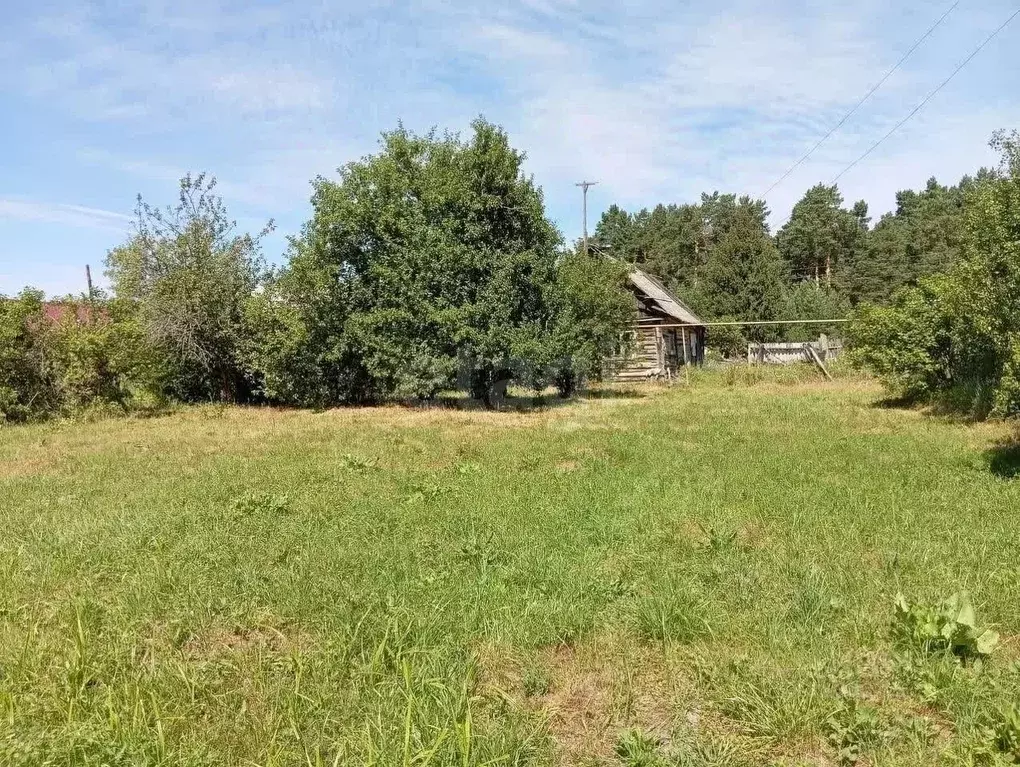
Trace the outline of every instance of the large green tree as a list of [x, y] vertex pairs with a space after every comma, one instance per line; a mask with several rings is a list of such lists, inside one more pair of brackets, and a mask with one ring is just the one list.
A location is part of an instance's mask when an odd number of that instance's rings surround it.
[[290, 263], [256, 313], [267, 339], [254, 354], [270, 396], [305, 402], [379, 399], [389, 397], [428, 397], [455, 383], [460, 372], [470, 374], [462, 382], [481, 397], [497, 382], [514, 378], [535, 383], [535, 368], [548, 358], [547, 348], [554, 319], [550, 289], [554, 282], [560, 235], [545, 216], [542, 192], [523, 171], [524, 155], [512, 148], [503, 130], [479, 118], [467, 139], [448, 134], [415, 135], [402, 127], [383, 136], [381, 152], [342, 167], [336, 180], [320, 178], [314, 182], [312, 217], [292, 244]]
[[710, 259], [712, 250], [725, 236], [739, 212], [744, 214], [749, 207], [752, 215], [764, 222], [765, 204], [761, 201], [716, 192], [702, 195], [697, 204], [667, 205], [661, 204], [650, 210], [645, 209], [630, 215], [614, 204], [604, 213], [595, 231], [595, 243], [623, 260], [639, 265], [678, 291], [686, 293], [696, 289], [703, 269]]
[[870, 233], [864, 246], [856, 250], [843, 275], [841, 288], [848, 299], [855, 303], [865, 302], [889, 303], [892, 296], [901, 286], [915, 284], [923, 277], [949, 269], [964, 253], [968, 231], [964, 210], [966, 196], [975, 183], [970, 177], [965, 177], [958, 185], [950, 187], [941, 185], [933, 178], [928, 181], [925, 189], [920, 191], [904, 190], [897, 193], [895, 211], [883, 216]]

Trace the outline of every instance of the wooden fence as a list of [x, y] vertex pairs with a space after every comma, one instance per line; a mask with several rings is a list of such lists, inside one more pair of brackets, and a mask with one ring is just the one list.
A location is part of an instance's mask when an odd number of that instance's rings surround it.
[[799, 362], [814, 362], [812, 350], [823, 363], [838, 358], [843, 348], [842, 340], [829, 338], [823, 334], [816, 341], [804, 342], [781, 342], [749, 343], [747, 361], [751, 364], [789, 364]]

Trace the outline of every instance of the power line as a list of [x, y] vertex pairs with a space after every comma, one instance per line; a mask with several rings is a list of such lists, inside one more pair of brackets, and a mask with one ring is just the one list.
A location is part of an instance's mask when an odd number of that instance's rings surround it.
[[1020, 14], [1020, 9], [1017, 9], [974, 50], [949, 76], [925, 97], [912, 111], [866, 151], [852, 162], [831, 180], [834, 184], [861, 161], [869, 155], [915, 115], [944, 87], [1004, 29]]
[[956, 0], [928, 29], [901, 58], [843, 117], [836, 125], [832, 128], [799, 159], [776, 181], [759, 197], [764, 198], [789, 176], [804, 162], [854, 114], [898, 69], [913, 53], [935, 30], [959, 4], [961, 0]]
[[[868, 156], [913, 117], [973, 59], [1020, 14], [1020, 9], [1017, 9], [998, 27], [990, 34], [955, 68], [951, 74], [929, 93], [925, 97], [912, 111], [883, 136], [833, 178], [830, 183], [835, 184], [847, 173]], [[774, 227], [777, 232], [792, 218], [792, 212]]]

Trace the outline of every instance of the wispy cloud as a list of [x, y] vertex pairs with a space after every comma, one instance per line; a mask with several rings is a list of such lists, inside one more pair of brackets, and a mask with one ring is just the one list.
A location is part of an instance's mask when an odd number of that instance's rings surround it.
[[[140, 25], [136, 34], [115, 33], [114, 24], [87, 5], [37, 17], [20, 30], [22, 34], [0, 51], [0, 58], [9, 79], [17, 79], [21, 88], [35, 97], [53, 101], [83, 118], [94, 120], [127, 120], [157, 117], [175, 122], [214, 119], [217, 115], [230, 114], [251, 117], [320, 110], [329, 103], [330, 80], [299, 65], [282, 51], [253, 48], [248, 41], [231, 41], [229, 29], [219, 25], [242, 21], [229, 15], [206, 15], [208, 26], [197, 24], [188, 30], [184, 17], [172, 15], [169, 27]], [[261, 20], [257, 13], [248, 22], [257, 26]], [[39, 48], [48, 51], [45, 59], [36, 55]]]
[[10, 198], [0, 198], [0, 218], [18, 221], [32, 221], [59, 224], [74, 227], [80, 227], [105, 230], [122, 233], [128, 231], [132, 217], [122, 213], [71, 204], [52, 203]]
[[[592, 175], [602, 181], [601, 197], [631, 205], [696, 199], [700, 191], [725, 190], [759, 195], [808, 147], [821, 137], [889, 67], [942, 10], [920, 6], [908, 8], [867, 1], [850, 7], [757, 4], [738, 1], [665, 13], [656, 4], [637, 2], [608, 25], [601, 24], [599, 3], [563, 4], [547, 9], [575, 33], [566, 36], [527, 13], [504, 12], [500, 27], [466, 16], [457, 37], [518, 100], [519, 108], [510, 118], [512, 133], [531, 149], [530, 156], [557, 185]], [[949, 93], [944, 104], [935, 103], [878, 157], [870, 172], [848, 175], [843, 184], [849, 198], [866, 197], [880, 210], [890, 207], [896, 190], [915, 183], [918, 163], [928, 162], [929, 173], [952, 179], [987, 160], [986, 138], [992, 128], [1020, 120], [1020, 105], [1013, 99], [959, 109]], [[794, 176], [769, 197], [779, 218], [809, 185], [828, 179], [899, 119], [996, 19], [986, 8], [982, 14], [965, 14], [887, 82], [880, 93]], [[950, 133], [967, 140], [945, 141]], [[647, 21], [658, 10], [658, 23]]]

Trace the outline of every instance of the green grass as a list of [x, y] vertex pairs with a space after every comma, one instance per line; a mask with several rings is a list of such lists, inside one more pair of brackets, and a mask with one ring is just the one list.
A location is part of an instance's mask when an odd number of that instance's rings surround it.
[[[512, 414], [387, 408], [309, 412], [207, 407], [151, 419], [49, 424], [0, 430], [0, 765], [451, 765], [638, 764], [675, 765], [1007, 763], [996, 741], [1008, 702], [1020, 699], [1020, 598], [1020, 484], [1001, 472], [1006, 426], [951, 422], [914, 411], [877, 406], [882, 392], [867, 380], [816, 382], [806, 370], [764, 375], [739, 369], [694, 375], [693, 382]], [[982, 622], [994, 624], [1003, 639], [991, 660], [975, 665], [892, 644], [893, 595], [933, 603], [963, 588], [970, 591]]]

